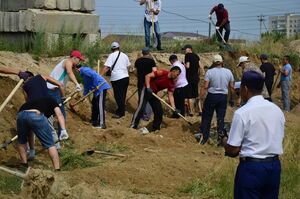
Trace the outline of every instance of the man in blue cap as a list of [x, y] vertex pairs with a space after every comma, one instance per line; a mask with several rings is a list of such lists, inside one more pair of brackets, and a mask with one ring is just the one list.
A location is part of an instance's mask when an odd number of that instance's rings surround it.
[[[229, 38], [230, 32], [230, 23], [227, 9], [225, 9], [223, 4], [221, 3], [217, 5], [219, 6], [214, 6], [211, 10], [209, 14], [208, 18], [211, 19], [211, 16], [215, 11], [217, 19], [216, 28], [216, 34], [219, 42], [222, 42], [222, 39], [221, 36], [224, 28], [225, 30], [224, 40], [225, 40], [227, 44]], [[219, 30], [220, 34], [218, 32]]]
[[232, 157], [240, 156], [240, 161], [236, 173], [234, 187], [234, 198], [237, 199], [270, 198], [278, 198], [280, 183], [281, 164], [278, 156], [283, 153], [283, 149], [282, 144], [284, 136], [284, 130], [285, 118], [283, 113], [278, 106], [264, 99], [262, 95], [261, 95], [264, 83], [264, 78], [260, 73], [253, 71], [248, 71], [243, 73], [240, 92], [242, 97], [242, 99], [247, 103], [234, 113], [232, 124], [228, 139], [226, 135], [222, 139], [225, 149], [225, 155]]

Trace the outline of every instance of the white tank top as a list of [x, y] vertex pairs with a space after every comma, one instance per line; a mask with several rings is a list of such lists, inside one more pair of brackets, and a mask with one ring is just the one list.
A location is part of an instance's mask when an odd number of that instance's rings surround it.
[[[51, 77], [58, 81], [62, 83], [65, 88], [66, 88], [67, 81], [69, 80], [69, 75], [68, 77], [67, 71], [64, 66], [64, 62], [68, 60], [66, 59], [63, 60], [55, 66], [55, 67], [51, 73], [50, 76]], [[48, 83], [47, 82], [47, 87], [50, 89], [56, 88], [58, 86]]]

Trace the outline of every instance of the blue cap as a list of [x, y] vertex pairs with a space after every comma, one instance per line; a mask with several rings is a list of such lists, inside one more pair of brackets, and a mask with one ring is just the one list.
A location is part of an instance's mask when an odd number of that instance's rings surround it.
[[263, 75], [255, 71], [246, 71], [248, 72], [244, 72], [242, 77], [241, 84], [243, 86], [248, 86], [246, 87], [254, 89], [258, 90], [262, 90], [263, 88], [264, 83], [264, 79]]
[[265, 54], [261, 54], [260, 57], [260, 59], [265, 60], [269, 59], [267, 58], [269, 57]]

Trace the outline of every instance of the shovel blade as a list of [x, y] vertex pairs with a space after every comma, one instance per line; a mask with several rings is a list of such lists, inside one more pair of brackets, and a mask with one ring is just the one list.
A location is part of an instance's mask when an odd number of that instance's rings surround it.
[[84, 152], [80, 155], [91, 155], [96, 152], [95, 151], [95, 150], [89, 150]]
[[231, 45], [227, 44], [224, 45], [226, 46], [224, 46], [226, 51], [231, 51], [229, 52], [233, 51], [233, 49]]

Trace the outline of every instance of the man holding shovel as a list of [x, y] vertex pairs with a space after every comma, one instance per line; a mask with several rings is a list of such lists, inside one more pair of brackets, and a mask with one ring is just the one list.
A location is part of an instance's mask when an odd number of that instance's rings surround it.
[[173, 94], [176, 81], [182, 70], [176, 66], [171, 68], [170, 72], [165, 70], [158, 70], [154, 72], [148, 74], [145, 78], [145, 85], [142, 90], [140, 100], [138, 107], [133, 116], [132, 121], [130, 127], [136, 129], [143, 114], [147, 102], [149, 102], [152, 108], [154, 115], [153, 127], [152, 131], [160, 130], [160, 126], [162, 122], [163, 111], [162, 106], [159, 99], [158, 99], [153, 95], [158, 93], [158, 92], [167, 88], [169, 92], [169, 100], [171, 105], [174, 110], [175, 108], [174, 98]]
[[140, 6], [141, 5], [145, 4], [144, 26], [145, 32], [145, 39], [146, 47], [150, 47], [150, 31], [151, 25], [155, 33], [157, 40], [157, 50], [162, 50], [161, 45], [161, 40], [160, 29], [158, 19], [158, 14], [160, 13], [161, 7], [161, 0], [141, 0], [140, 2]]
[[21, 165], [28, 168], [27, 155], [27, 138], [30, 131], [34, 132], [41, 142], [43, 147], [48, 148], [48, 152], [52, 162], [55, 171], [60, 170], [59, 158], [55, 143], [51, 134], [52, 130], [49, 125], [47, 118], [55, 113], [62, 128], [60, 138], [58, 139], [63, 140], [68, 139], [68, 134], [65, 128], [65, 121], [61, 111], [58, 104], [51, 98], [44, 98], [32, 101], [26, 103], [22, 105], [19, 111], [17, 121], [18, 143], [18, 149], [21, 159]]
[[103, 83], [104, 83], [99, 89], [95, 91], [93, 96], [92, 103], [92, 111], [91, 122], [94, 127], [102, 129], [106, 129], [105, 120], [105, 105], [106, 95], [107, 89], [111, 88], [104, 78], [88, 67], [82, 67], [81, 65], [77, 65], [74, 70], [78, 73], [83, 77], [84, 85], [84, 90], [83, 95], [86, 95], [92, 90]]
[[221, 3], [217, 5], [219, 6], [214, 6], [211, 10], [208, 16], [208, 17], [211, 21], [211, 16], [215, 11], [217, 19], [216, 27], [216, 34], [219, 42], [222, 42], [222, 34], [224, 28], [225, 30], [224, 40], [228, 43], [228, 41], [230, 33], [230, 23], [228, 15], [228, 13], [227, 9], [225, 9], [223, 4]]

